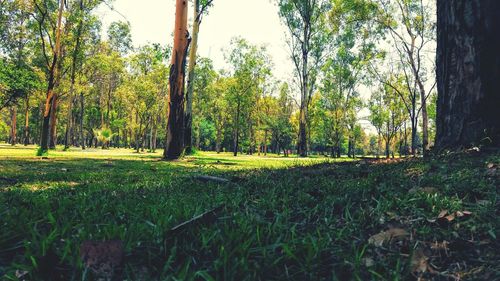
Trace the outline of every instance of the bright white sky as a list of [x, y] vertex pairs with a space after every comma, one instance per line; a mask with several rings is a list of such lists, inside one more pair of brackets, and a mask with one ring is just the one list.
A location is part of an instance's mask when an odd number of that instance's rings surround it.
[[[239, 36], [246, 38], [251, 44], [265, 45], [274, 65], [273, 73], [276, 78], [282, 81], [291, 82], [293, 77], [293, 65], [289, 57], [289, 52], [285, 40], [288, 30], [281, 22], [275, 0], [214, 0], [214, 4], [209, 10], [209, 14], [204, 17], [200, 30], [198, 56], [209, 57], [213, 60], [216, 69], [228, 68], [224, 59], [224, 48], [228, 48], [231, 38]], [[159, 43], [163, 45], [172, 44], [172, 33], [174, 28], [175, 0], [115, 0], [112, 5], [115, 11], [104, 5], [97, 12], [103, 23], [103, 36], [112, 22], [128, 20], [131, 26], [133, 44], [137, 47], [149, 43]], [[372, 133], [373, 128], [366, 119], [359, 122]], [[366, 118], [369, 113], [365, 108], [359, 114], [359, 118]], [[189, 13], [191, 19], [192, 9], [190, 0]], [[363, 96], [367, 97], [366, 91]]]
[[[204, 17], [200, 31], [198, 56], [210, 57], [214, 62], [214, 66], [218, 69], [226, 67], [222, 48], [227, 48], [231, 39], [237, 36], [241, 36], [253, 44], [266, 45], [274, 64], [274, 75], [281, 80], [287, 80], [291, 77], [293, 65], [289, 59], [285, 41], [286, 29], [281, 23], [278, 13], [278, 9], [273, 0], [214, 0], [214, 4], [209, 10], [209, 14]], [[174, 26], [175, 0], [114, 0], [113, 5], [116, 11], [111, 11], [105, 4], [97, 11], [103, 22], [103, 33], [105, 34], [108, 27], [111, 22], [125, 19], [119, 14], [121, 14], [130, 22], [134, 46], [140, 46], [149, 43], [172, 44], [172, 34]], [[190, 0], [189, 12], [190, 18], [193, 11]]]

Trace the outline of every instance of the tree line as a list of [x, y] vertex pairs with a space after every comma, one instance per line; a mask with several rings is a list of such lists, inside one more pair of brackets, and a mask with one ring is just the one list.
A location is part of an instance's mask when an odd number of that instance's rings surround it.
[[[314, 153], [333, 156], [380, 155], [384, 156], [427, 154], [433, 145], [436, 132], [444, 132], [435, 125], [452, 126], [438, 117], [445, 103], [436, 93], [437, 89], [447, 92], [436, 83], [435, 51], [445, 42], [437, 40], [439, 25], [435, 16], [441, 2], [413, 0], [275, 0], [279, 15], [287, 29], [287, 44], [293, 67], [293, 76], [287, 82], [274, 79], [272, 59], [264, 46], [255, 45], [241, 37], [233, 38], [225, 50], [226, 69], [215, 69], [212, 59], [197, 56], [198, 34], [203, 31], [202, 20], [213, 4], [211, 0], [193, 0], [192, 29], [188, 28], [188, 1], [177, 0], [173, 45], [150, 44], [133, 48], [130, 26], [126, 21], [111, 23], [105, 37], [101, 36], [102, 23], [94, 11], [100, 6], [108, 4], [100, 0], [2, 0], [0, 7], [0, 120], [0, 138], [12, 143], [39, 144], [41, 154], [61, 143], [68, 147], [124, 147], [153, 152], [159, 147], [165, 147], [164, 158], [174, 159], [198, 149], [252, 154], [283, 153], [286, 157], [291, 151], [303, 156]], [[481, 140], [493, 135], [491, 127]], [[445, 73], [438, 64], [437, 74]], [[474, 136], [477, 143], [478, 133], [467, 133]]]

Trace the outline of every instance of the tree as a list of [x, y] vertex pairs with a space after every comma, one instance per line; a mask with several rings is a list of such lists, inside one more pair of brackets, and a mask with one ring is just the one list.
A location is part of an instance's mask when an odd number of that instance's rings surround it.
[[132, 42], [130, 26], [127, 22], [118, 21], [113, 23], [109, 26], [108, 33], [108, 39], [111, 46], [114, 51], [118, 52], [122, 55], [127, 54], [132, 48]]
[[202, 20], [203, 15], [207, 8], [212, 4], [213, 0], [193, 0], [194, 12], [193, 24], [192, 31], [192, 39], [190, 51], [189, 55], [188, 76], [186, 99], [185, 124], [185, 139], [186, 153], [191, 153], [192, 145], [192, 121], [193, 117], [192, 112], [193, 98], [195, 74], [195, 69], [197, 58], [198, 39], [199, 31]]
[[251, 119], [253, 107], [257, 102], [257, 97], [262, 86], [270, 74], [269, 59], [267, 56], [265, 47], [258, 47], [250, 44], [245, 40], [241, 38], [234, 38], [231, 43], [231, 49], [227, 58], [232, 67], [232, 80], [227, 95], [229, 110], [233, 116], [233, 153], [236, 157], [239, 150], [241, 127], [247, 124], [250, 142], [254, 136]]
[[385, 141], [385, 150], [386, 158], [389, 158], [391, 153], [391, 146], [399, 130], [406, 120], [404, 107], [395, 90], [385, 84], [383, 84], [379, 90], [372, 94], [369, 103], [369, 109], [371, 113], [370, 120], [376, 129], [379, 136]]
[[293, 127], [291, 123], [291, 116], [293, 112], [294, 108], [293, 100], [290, 93], [289, 87], [287, 83], [283, 83], [280, 87], [280, 92], [277, 101], [278, 108], [277, 113], [277, 117], [275, 121], [271, 124], [271, 128], [273, 139], [276, 145], [275, 151], [279, 154], [282, 149], [286, 158], [288, 155], [288, 151], [291, 147], [293, 136]]
[[468, 1], [439, 1], [437, 6], [438, 18], [437, 78], [438, 82], [437, 123], [436, 145], [438, 149], [455, 149], [472, 145], [486, 144], [499, 145], [500, 129], [500, 119], [498, 113], [498, 107], [500, 83], [500, 60], [499, 56], [500, 44], [499, 36], [500, 32], [500, 1], [492, 0], [470, 0]]
[[[219, 124], [224, 122], [223, 117], [225, 108], [221, 106], [224, 100], [225, 89], [218, 89], [218, 83], [219, 75], [214, 69], [213, 63], [210, 59], [200, 57], [197, 60], [194, 76], [197, 78], [192, 81], [193, 93], [193, 106], [192, 110], [193, 118], [192, 122], [193, 138], [194, 143], [191, 145], [200, 149], [199, 145], [202, 141], [201, 126], [201, 122], [205, 121], [214, 125], [216, 129], [216, 133], [220, 132]], [[212, 143], [215, 139], [211, 140], [204, 140], [203, 143]], [[186, 127], [186, 134], [190, 133]], [[188, 140], [186, 136], [186, 141]]]
[[[54, 91], [54, 89], [59, 80], [59, 76], [61, 44], [62, 17], [65, 4], [65, 0], [60, 0], [57, 19], [57, 23], [55, 32], [50, 32], [46, 29], [46, 21], [50, 21], [49, 16], [49, 11], [35, 0], [34, 3], [38, 12], [37, 17], [38, 26], [40, 33], [40, 38], [43, 50], [43, 53], [48, 69], [47, 95], [44, 109], [42, 130], [40, 143], [41, 154], [47, 151], [49, 147], [49, 134], [50, 124], [51, 122], [54, 129], [56, 124], [54, 124], [55, 118], [50, 116], [55, 116], [55, 110], [57, 102], [57, 95]], [[46, 40], [44, 33], [46, 34], [50, 43], [52, 38], [51, 34], [55, 33], [55, 44], [49, 44], [52, 48], [52, 59], [50, 62], [46, 50]]]
[[76, 26], [69, 32], [72, 41], [74, 41], [71, 52], [71, 56], [70, 85], [68, 95], [68, 105], [65, 136], [64, 145], [65, 143], [65, 150], [69, 148], [73, 130], [73, 122], [75, 118], [73, 118], [73, 107], [76, 102], [75, 90], [77, 77], [82, 68], [84, 57], [84, 52], [90, 43], [89, 32], [91, 29], [92, 24], [95, 24], [95, 20], [91, 14], [92, 11], [101, 1], [93, 1], [87, 2], [80, 0], [78, 4], [71, 13], [68, 21], [76, 22]]
[[178, 159], [184, 151], [184, 97], [185, 69], [187, 52], [190, 42], [189, 33], [187, 29], [187, 11], [188, 13], [187, 1], [183, 0], [176, 0], [175, 28], [174, 33], [174, 40], [169, 80], [169, 106], [168, 113], [167, 130], [164, 154], [164, 159]]
[[328, 1], [324, 0], [278, 0], [279, 13], [289, 30], [291, 35], [289, 40], [290, 54], [293, 61], [301, 92], [300, 102], [299, 129], [297, 146], [300, 157], [307, 157], [307, 142], [308, 136], [307, 129], [308, 109], [311, 98], [315, 90], [318, 73], [324, 60], [324, 54], [328, 46], [327, 41], [328, 36], [324, 31], [324, 14], [328, 8]]
[[[421, 113], [422, 119], [422, 130], [423, 150], [424, 156], [429, 147], [429, 141], [428, 114], [427, 101], [435, 86], [435, 82], [431, 81], [428, 76], [431, 71], [432, 62], [426, 61], [426, 53], [431, 52], [432, 43], [435, 39], [434, 35], [435, 31], [435, 23], [432, 17], [432, 8], [430, 4], [433, 1], [411, 0], [379, 0], [381, 8], [381, 17], [380, 21], [388, 30], [394, 44], [401, 67], [408, 89], [414, 97], [420, 99], [420, 107], [411, 111], [417, 111], [412, 119], [412, 151], [415, 153], [416, 147], [416, 143], [413, 139], [417, 137], [416, 133], [418, 122], [418, 117]], [[412, 101], [412, 106], [416, 106], [416, 103]]]

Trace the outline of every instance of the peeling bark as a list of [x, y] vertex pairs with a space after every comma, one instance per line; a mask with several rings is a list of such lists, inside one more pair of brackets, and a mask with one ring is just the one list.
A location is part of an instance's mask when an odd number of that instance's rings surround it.
[[189, 33], [187, 29], [187, 16], [188, 6], [187, 0], [176, 0], [176, 13], [174, 39], [174, 43], [169, 79], [169, 97], [168, 106], [169, 104], [167, 127], [167, 133], [164, 154], [164, 159], [177, 159], [184, 153], [184, 97], [185, 71], [187, 51], [190, 42]]

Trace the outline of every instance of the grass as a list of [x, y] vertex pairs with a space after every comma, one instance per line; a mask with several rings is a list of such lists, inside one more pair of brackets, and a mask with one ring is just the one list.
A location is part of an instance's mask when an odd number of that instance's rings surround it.
[[[301, 159], [295, 158], [244, 156], [199, 152], [180, 161], [170, 162], [159, 161], [161, 153], [137, 153], [123, 149], [90, 149], [84, 152], [77, 149], [50, 151], [48, 159], [35, 158], [36, 147], [11, 147], [0, 144], [0, 280], [93, 280], [80, 258], [80, 246], [85, 241], [123, 241], [125, 259], [114, 274], [117, 280], [409, 280], [418, 277], [439, 280], [452, 280], [459, 277], [466, 280], [500, 279], [499, 206], [498, 197], [500, 153], [465, 153], [427, 159], [413, 159], [389, 161], [335, 161], [324, 158]], [[402, 239], [389, 239], [378, 246], [368, 242], [374, 235], [390, 229], [403, 229], [409, 234]], [[175, 226], [220, 205], [217, 212], [176, 232], [170, 230]], [[196, 175], [212, 175], [232, 180], [227, 184], [198, 181]], [[450, 221], [436, 217], [444, 210], [457, 215]], [[470, 215], [459, 216], [457, 212], [471, 211]]]

